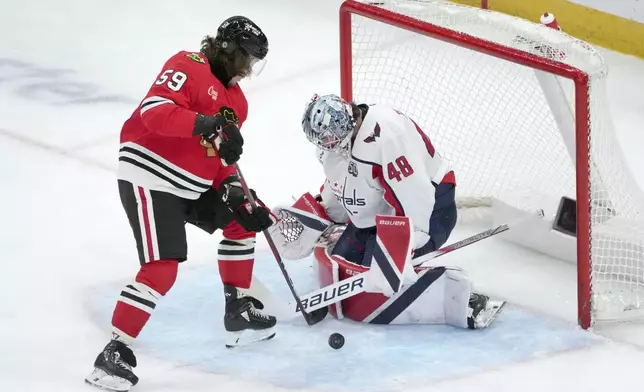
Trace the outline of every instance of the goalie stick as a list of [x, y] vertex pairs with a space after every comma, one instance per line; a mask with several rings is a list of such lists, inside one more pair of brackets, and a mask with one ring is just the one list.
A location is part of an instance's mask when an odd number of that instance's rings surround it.
[[415, 266], [416, 269], [429, 269], [433, 266], [425, 266], [424, 264], [436, 258], [456, 250], [475, 243], [490, 237], [504, 232], [510, 229], [509, 224], [503, 224], [496, 227], [474, 235], [439, 249], [419, 258], [420, 263]]
[[[304, 309], [300, 296], [297, 293], [293, 283], [274, 242], [268, 230], [264, 230], [263, 233], [280, 269], [285, 280], [299, 309]], [[232, 166], [234, 166], [240, 181], [243, 190], [253, 210], [257, 207], [257, 203], [250, 191], [248, 186], [238, 164], [236, 163]], [[315, 325], [324, 319], [328, 311], [326, 308], [317, 312], [309, 311], [302, 311], [303, 316], [308, 325]]]
[[[298, 312], [304, 304], [305, 311], [314, 311], [358, 294], [365, 291], [364, 284], [368, 272], [364, 272], [341, 281], [321, 288], [301, 297], [299, 304], [288, 303], [292, 310], [296, 304], [295, 311]], [[434, 259], [454, 251], [491, 237], [509, 230], [513, 226], [526, 219], [523, 217], [508, 223], [499, 225], [495, 227], [471, 236], [429, 253], [419, 258], [414, 268], [421, 271], [433, 268], [433, 266], [427, 265], [423, 265]], [[534, 215], [540, 218], [544, 218], [544, 212], [541, 208], [532, 212]]]
[[[361, 293], [365, 291], [365, 281], [369, 272], [368, 271], [353, 276], [333, 284], [323, 287], [308, 294], [299, 297], [296, 303], [290, 302], [289, 307], [297, 312], [304, 308], [304, 313], [312, 312], [328, 306], [345, 299]], [[501, 224], [501, 225], [474, 235], [429, 253], [422, 258], [422, 262], [414, 269], [427, 270], [433, 268], [432, 266], [422, 266], [427, 262], [451, 252], [465, 247], [485, 239], [504, 232], [510, 229], [509, 224]]]

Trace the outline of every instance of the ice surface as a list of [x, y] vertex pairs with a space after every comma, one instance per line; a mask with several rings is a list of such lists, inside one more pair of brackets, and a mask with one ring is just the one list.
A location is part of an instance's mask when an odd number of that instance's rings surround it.
[[[600, 336], [576, 328], [573, 324], [528, 312], [510, 304], [489, 330], [472, 331], [446, 326], [391, 326], [363, 325], [348, 321], [338, 321], [329, 316], [323, 323], [310, 327], [301, 319], [279, 324], [276, 338], [266, 343], [231, 350], [224, 347], [224, 332], [221, 320], [223, 309], [222, 289], [215, 265], [186, 271], [171, 292], [155, 310], [154, 317], [140, 336], [140, 347], [151, 355], [197, 366], [207, 371], [233, 375], [242, 373], [244, 377], [292, 389], [312, 388], [330, 390], [393, 391], [459, 376], [483, 367], [494, 367], [546, 356], [565, 351], [595, 346], [605, 341]], [[258, 254], [255, 272], [267, 286], [287, 301], [290, 294], [269, 251]], [[98, 324], [108, 326], [115, 298], [122, 288], [122, 281], [118, 284], [102, 287], [90, 296], [90, 308]], [[289, 263], [289, 270], [301, 293], [316, 289], [310, 259]], [[332, 332], [341, 332], [346, 338], [345, 346], [337, 352], [328, 346], [327, 339]]]
[[[3, 391], [89, 391], [82, 381], [108, 337], [110, 311], [119, 289], [138, 269], [134, 243], [118, 197], [115, 176], [119, 129], [149, 87], [164, 60], [179, 49], [197, 48], [199, 39], [229, 15], [244, 14], [257, 20], [265, 29], [272, 45], [265, 73], [245, 84], [252, 114], [244, 128], [246, 143], [241, 165], [249, 182], [269, 205], [288, 202], [291, 196], [318, 189], [322, 173], [310, 147], [299, 135], [299, 120], [304, 103], [313, 93], [338, 91], [337, 7], [341, 1], [307, 2], [292, 0], [196, 0], [187, 4], [165, 1], [127, 1], [35, 0], [13, 5], [10, 12], [0, 13], [0, 164], [3, 257], [0, 278], [0, 379]], [[216, 390], [251, 390], [261, 392], [320, 389], [435, 391], [599, 391], [640, 388], [644, 341], [643, 326], [633, 323], [597, 328], [610, 342], [578, 330], [575, 326], [575, 267], [495, 240], [445, 256], [445, 262], [465, 267], [479, 289], [513, 301], [493, 329], [471, 333], [438, 326], [405, 328], [371, 327], [330, 320], [312, 328], [296, 322], [281, 326], [277, 338], [264, 344], [232, 351], [221, 348], [222, 297], [215, 266], [217, 239], [189, 227], [190, 260], [180, 272], [177, 286], [160, 304], [137, 349], [141, 382], [136, 391], [209, 392]], [[619, 137], [641, 187], [644, 183], [641, 126], [644, 122], [644, 63], [631, 57], [606, 53], [610, 65], [609, 94]], [[258, 243], [257, 274], [282, 297], [289, 296], [261, 238]], [[344, 333], [348, 342], [342, 350], [332, 351], [325, 343], [331, 330]], [[312, 283], [305, 264], [290, 265], [302, 290]], [[454, 233], [454, 241], [472, 233], [465, 229]]]

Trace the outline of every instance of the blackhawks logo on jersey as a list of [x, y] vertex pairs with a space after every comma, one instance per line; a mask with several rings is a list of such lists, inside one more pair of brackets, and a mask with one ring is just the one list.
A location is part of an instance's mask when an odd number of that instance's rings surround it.
[[201, 56], [197, 53], [189, 53], [185, 56], [196, 62], [203, 64], [205, 64], [205, 62]]
[[225, 120], [226, 119], [228, 123], [232, 123], [236, 124], [240, 123], [238, 117], [232, 108], [224, 106], [222, 106], [220, 110], [214, 115], [217, 116], [223, 116]]
[[[238, 124], [238, 118], [233, 109], [229, 107], [222, 106], [219, 111], [214, 116], [221, 116], [226, 119], [227, 123], [231, 123]], [[200, 141], [200, 146], [206, 149], [206, 155], [209, 157], [218, 157], [217, 151], [214, 145], [209, 141], [202, 138]]]

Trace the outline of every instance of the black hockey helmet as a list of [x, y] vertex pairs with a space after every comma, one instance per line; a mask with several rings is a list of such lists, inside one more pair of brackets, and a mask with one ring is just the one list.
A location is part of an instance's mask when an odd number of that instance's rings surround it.
[[201, 51], [207, 58], [212, 72], [224, 85], [231, 86], [241, 79], [252, 75], [259, 76], [266, 63], [266, 56], [268, 52], [268, 41], [265, 35], [257, 25], [248, 18], [241, 16], [234, 16], [227, 19], [219, 26], [216, 37], [206, 36], [201, 43]]
[[218, 45], [224, 52], [231, 53], [237, 48], [241, 48], [246, 51], [249, 55], [259, 60], [263, 60], [266, 56], [268, 52], [268, 42], [267, 38], [260, 28], [251, 20], [243, 16], [234, 16], [225, 20], [218, 28], [216, 39]]

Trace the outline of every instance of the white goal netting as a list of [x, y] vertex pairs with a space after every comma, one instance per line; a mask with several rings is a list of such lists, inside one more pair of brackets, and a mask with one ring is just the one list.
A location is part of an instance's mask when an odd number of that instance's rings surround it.
[[[392, 105], [416, 120], [432, 139], [443, 156], [450, 160], [456, 173], [459, 198], [463, 200], [486, 200], [494, 197], [530, 210], [530, 198], [517, 200], [516, 195], [532, 194], [557, 201], [564, 195], [576, 200], [576, 183], [589, 183], [589, 214], [582, 210], [577, 213], [590, 224], [590, 233], [578, 232], [578, 239], [587, 246], [589, 257], [580, 257], [579, 263], [591, 265], [591, 287], [580, 291], [580, 296], [588, 295], [592, 319], [626, 319], [642, 316], [637, 310], [644, 310], [644, 197], [629, 171], [614, 131], [605, 92], [607, 68], [600, 53], [588, 44], [557, 30], [504, 14], [436, 1], [401, 0], [369, 7], [380, 11], [366, 16], [351, 12], [350, 70], [343, 69], [343, 78], [351, 77], [352, 101]], [[531, 68], [522, 52], [553, 60], [567, 73], [568, 79]], [[439, 26], [451, 31], [450, 40], [462, 41], [463, 45], [432, 37], [423, 29], [423, 25]], [[498, 44], [486, 53], [464, 48], [472, 40]], [[578, 116], [587, 116], [583, 123], [589, 137], [576, 140], [575, 125]], [[587, 92], [574, 83], [570, 75], [588, 74]], [[576, 149], [587, 150], [580, 174], [576, 172]], [[498, 47], [511, 48], [501, 56]], [[412, 23], [400, 15], [413, 18]]]

